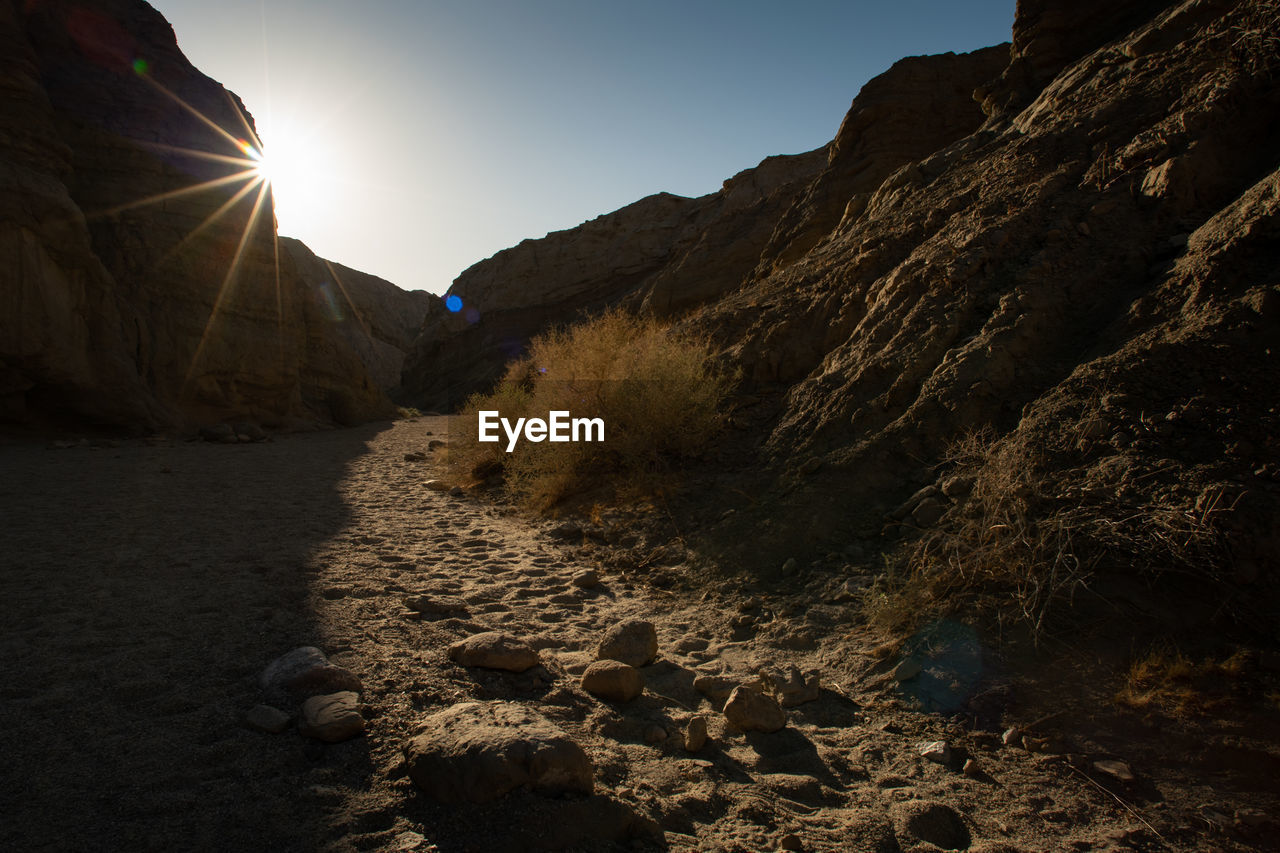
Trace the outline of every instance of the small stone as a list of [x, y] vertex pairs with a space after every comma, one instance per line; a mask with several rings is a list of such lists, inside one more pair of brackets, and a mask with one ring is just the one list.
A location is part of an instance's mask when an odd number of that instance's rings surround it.
[[939, 764], [946, 765], [950, 763], [952, 756], [952, 752], [949, 744], [945, 741], [936, 741], [919, 745], [919, 753], [922, 757]]
[[582, 675], [581, 686], [587, 692], [599, 698], [614, 702], [628, 702], [639, 696], [643, 690], [644, 681], [643, 676], [639, 670], [627, 664], [613, 660], [599, 660], [592, 663]]
[[1119, 781], [1127, 783], [1135, 781], [1136, 777], [1129, 766], [1123, 761], [1107, 759], [1094, 761], [1092, 767], [1097, 772], [1109, 776]]
[[655, 723], [647, 726], [644, 731], [644, 738], [647, 744], [657, 744], [663, 742], [669, 737], [666, 729], [662, 726]]
[[965, 762], [962, 769], [963, 775], [970, 778], [977, 778], [981, 776], [982, 772], [977, 763], [973, 758], [968, 758]]
[[684, 749], [688, 752], [693, 753], [699, 751], [706, 745], [708, 738], [707, 720], [703, 716], [695, 716], [687, 722], [684, 734]]
[[266, 667], [260, 677], [260, 686], [272, 701], [287, 699], [298, 701], [312, 696], [347, 691], [358, 692], [363, 688], [359, 677], [344, 668], [330, 664], [326, 656], [317, 648], [308, 646], [295, 649], [278, 658]]
[[419, 462], [424, 461], [428, 458], [425, 453], [418, 451], [405, 453], [403, 456], [404, 460], [408, 462]]
[[435, 491], [445, 492], [449, 491], [451, 487], [450, 484], [443, 480], [439, 479], [429, 479], [423, 484], [427, 489]]
[[596, 656], [598, 660], [612, 659], [637, 667], [648, 665], [656, 658], [658, 651], [656, 631], [652, 622], [636, 619], [629, 619], [615, 624], [607, 630], [598, 647]]
[[737, 729], [744, 732], [752, 731], [775, 732], [783, 728], [786, 723], [786, 713], [774, 699], [748, 687], [739, 686], [733, 690], [723, 710], [726, 720]]
[[449, 658], [464, 666], [471, 666], [515, 672], [523, 672], [539, 664], [540, 659], [536, 651], [521, 641], [501, 632], [491, 631], [473, 635], [449, 647]]
[[721, 675], [703, 675], [695, 678], [693, 684], [694, 689], [698, 692], [717, 702], [725, 701], [740, 682], [736, 679]]
[[304, 736], [330, 743], [340, 742], [352, 738], [364, 731], [366, 723], [359, 710], [358, 695], [350, 690], [311, 697], [303, 703], [299, 724], [299, 732]]
[[817, 700], [820, 695], [820, 680], [815, 672], [806, 677], [796, 665], [790, 665], [787, 669], [762, 672], [762, 680], [784, 708], [791, 707]]
[[280, 733], [288, 727], [291, 719], [288, 714], [270, 705], [258, 704], [251, 709], [244, 715], [244, 721], [249, 727], [272, 734]]
[[1002, 734], [1002, 743], [1006, 746], [1016, 746], [1021, 744], [1023, 733], [1018, 727], [1011, 727]]
[[913, 658], [905, 658], [896, 666], [892, 672], [892, 676], [895, 680], [900, 682], [912, 679], [919, 675], [923, 670], [921, 663], [917, 660]]
[[486, 803], [525, 785], [535, 793], [554, 794], [572, 792], [590, 795], [594, 788], [594, 769], [588, 755], [558, 727], [530, 708], [511, 702], [464, 702], [426, 717], [419, 726], [420, 733], [404, 747], [405, 765], [411, 781], [431, 798], [448, 803]]
[[428, 449], [433, 451], [446, 446], [448, 444], [444, 440], [436, 439], [431, 439], [428, 443]]
[[592, 589], [599, 585], [600, 581], [598, 573], [596, 571], [588, 569], [579, 572], [572, 576], [571, 582], [574, 586], [584, 589]]
[[798, 562], [796, 558], [793, 557], [788, 559], [782, 564], [781, 571], [784, 576], [790, 576], [795, 574], [798, 570]]
[[959, 498], [964, 497], [971, 493], [974, 483], [974, 478], [970, 476], [958, 475], [953, 475], [942, 482], [941, 489], [942, 493], [949, 498]]

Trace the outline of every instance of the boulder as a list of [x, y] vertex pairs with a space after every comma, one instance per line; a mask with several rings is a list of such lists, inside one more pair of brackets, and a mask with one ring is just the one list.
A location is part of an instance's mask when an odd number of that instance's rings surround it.
[[644, 680], [640, 671], [634, 667], [614, 660], [599, 660], [592, 663], [584, 672], [581, 681], [582, 688], [594, 696], [613, 702], [628, 702], [639, 696], [643, 690]]
[[636, 619], [628, 619], [613, 625], [606, 632], [597, 649], [597, 660], [611, 659], [636, 667], [645, 666], [653, 662], [658, 652], [658, 644], [655, 627], [652, 622]]
[[357, 693], [350, 691], [342, 691], [332, 694], [312, 696], [303, 703], [298, 725], [299, 731], [304, 736], [330, 743], [340, 742], [356, 736], [365, 730], [366, 723], [361, 713]]
[[744, 732], [757, 731], [769, 733], [778, 731], [786, 726], [786, 713], [776, 700], [752, 688], [740, 686], [733, 690], [723, 710], [726, 720], [737, 729]]
[[431, 798], [448, 803], [485, 803], [521, 787], [543, 794], [576, 793], [591, 794], [594, 786], [594, 767], [585, 752], [558, 727], [529, 707], [509, 702], [466, 702], [428, 716], [418, 728], [422, 732], [410, 740], [403, 750], [407, 772], [413, 783]]
[[452, 645], [449, 649], [450, 659], [464, 666], [471, 666], [515, 672], [523, 672], [539, 664], [540, 660], [537, 652], [523, 642], [502, 632], [491, 631], [474, 635]]

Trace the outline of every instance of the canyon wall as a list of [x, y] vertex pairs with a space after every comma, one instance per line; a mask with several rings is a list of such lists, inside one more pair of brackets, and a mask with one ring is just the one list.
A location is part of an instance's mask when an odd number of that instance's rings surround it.
[[[4, 2], [0, 4], [0, 367], [0, 416], [6, 420], [142, 428], [184, 426], [235, 418], [281, 427], [368, 420], [392, 412], [385, 391], [399, 381], [384, 349], [387, 338], [336, 318], [329, 296], [329, 271], [296, 245], [277, 243], [270, 188], [258, 181], [242, 144], [257, 142], [253, 122], [238, 98], [191, 66], [179, 49], [172, 28], [153, 8], [137, 0]], [[424, 298], [404, 300], [405, 321], [415, 326], [425, 313]], [[342, 314], [382, 317], [374, 308]]]

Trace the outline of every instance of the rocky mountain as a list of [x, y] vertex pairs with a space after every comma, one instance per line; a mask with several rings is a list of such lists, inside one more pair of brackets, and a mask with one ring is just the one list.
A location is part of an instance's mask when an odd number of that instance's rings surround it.
[[[1011, 45], [968, 54], [905, 59], [864, 87], [828, 148], [742, 174], [703, 200], [655, 197], [565, 232], [526, 242], [466, 271], [453, 290], [479, 312], [471, 320], [433, 315], [407, 363], [406, 385], [423, 400], [455, 400], [490, 377], [531, 331], [601, 304], [618, 304], [667, 316], [714, 339], [725, 363], [744, 377], [735, 437], [717, 464], [725, 473], [691, 504], [691, 545], [734, 565], [779, 566], [791, 555], [818, 562], [842, 553], [876, 553], [897, 537], [921, 543], [920, 565], [964, 565], [976, 546], [1051, 551], [1086, 565], [1121, 566], [1108, 592], [1151, 579], [1210, 591], [1186, 597], [1198, 618], [1211, 612], [1245, 614], [1277, 590], [1266, 568], [1280, 559], [1280, 428], [1274, 392], [1280, 331], [1277, 232], [1280, 167], [1280, 12], [1273, 3], [1233, 0], [1110, 4], [1019, 1]], [[427, 371], [445, 351], [460, 357], [456, 367]]]
[[53, 1], [40, 3], [0, 2], [0, 100], [0, 417], [12, 421], [58, 421], [132, 427], [195, 424], [234, 418], [281, 426], [366, 420], [389, 412], [386, 390], [398, 384], [398, 353], [406, 347], [405, 329], [419, 325], [428, 297], [394, 293], [388, 284], [322, 263], [297, 242], [276, 243], [271, 191], [257, 180], [243, 146], [256, 140], [252, 119], [237, 98], [190, 65], [179, 49], [172, 28], [153, 8], [136, 0], [112, 0], [91, 4]]

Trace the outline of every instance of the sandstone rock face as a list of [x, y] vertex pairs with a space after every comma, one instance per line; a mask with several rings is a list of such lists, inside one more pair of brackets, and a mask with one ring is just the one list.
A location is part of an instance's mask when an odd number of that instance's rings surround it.
[[729, 179], [720, 191], [696, 200], [660, 193], [574, 228], [523, 242], [463, 271], [449, 291], [462, 300], [463, 310], [450, 314], [440, 302], [432, 306], [406, 363], [403, 379], [407, 399], [426, 408], [454, 409], [467, 395], [498, 378], [506, 361], [520, 354], [531, 337], [555, 323], [614, 305], [667, 316], [717, 297], [737, 287], [756, 265], [775, 221], [794, 195], [825, 162], [825, 149], [799, 155], [773, 157]]
[[423, 719], [420, 733], [403, 748], [410, 780], [428, 795], [445, 803], [490, 801], [524, 785], [539, 793], [556, 794], [566, 792], [591, 794], [594, 786], [594, 769], [585, 752], [554, 724], [528, 708], [509, 702], [461, 703]]
[[292, 259], [301, 281], [310, 292], [318, 294], [328, 312], [332, 327], [355, 353], [380, 389], [390, 392], [398, 388], [405, 358], [432, 303], [440, 301], [438, 297], [423, 291], [406, 291], [385, 280], [318, 257], [300, 240], [281, 237], [279, 241], [281, 249]]
[[[246, 420], [276, 426], [323, 422], [357, 422], [388, 413], [388, 401], [362, 360], [363, 351], [333, 329], [322, 298], [275, 243], [271, 193], [248, 176], [229, 177], [248, 169], [200, 155], [243, 156], [232, 140], [254, 137], [251, 120], [236, 97], [194, 69], [178, 49], [172, 28], [150, 6], [137, 0], [113, 0], [89, 5], [54, 0], [37, 4], [6, 4], [0, 12], [3, 147], [0, 272], [0, 416], [8, 420], [70, 419], [131, 426]], [[180, 99], [231, 135], [226, 139], [180, 103]]]

